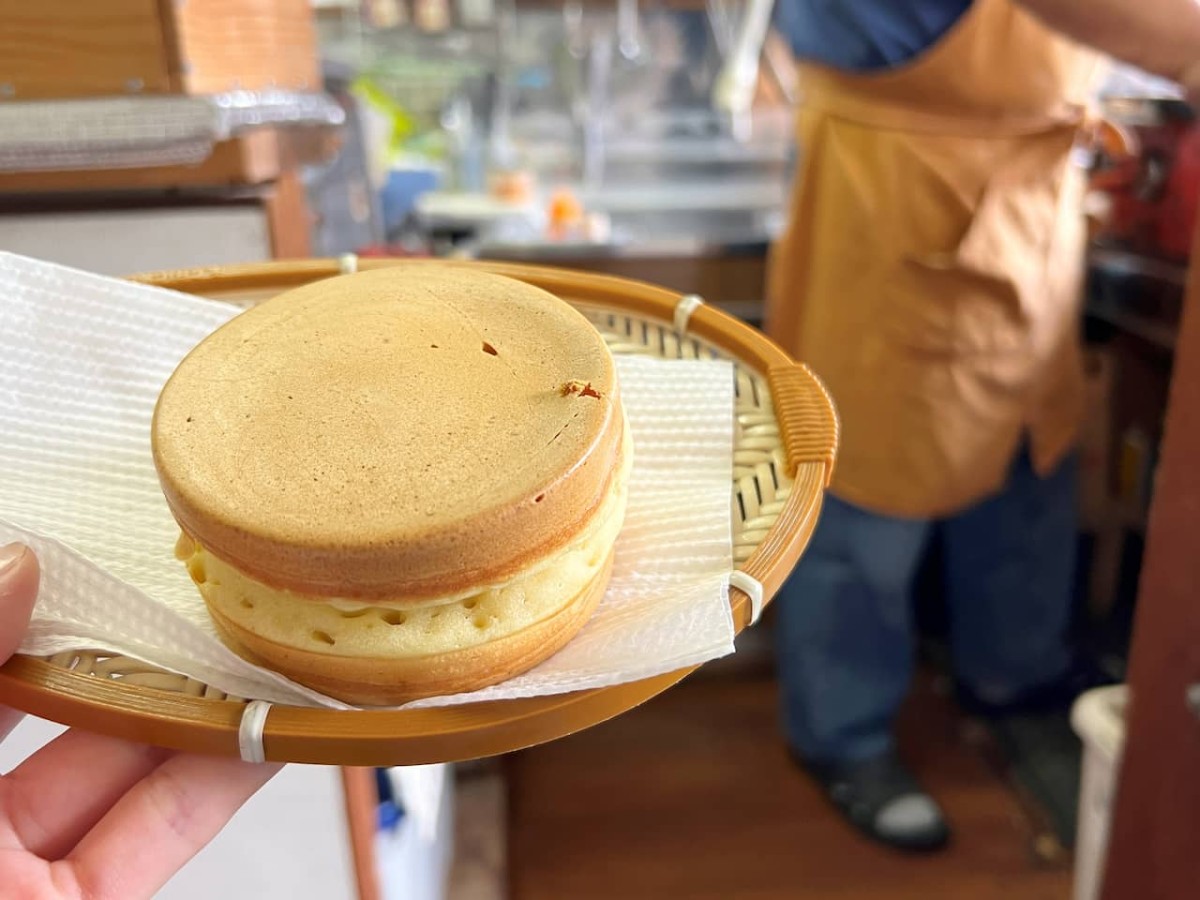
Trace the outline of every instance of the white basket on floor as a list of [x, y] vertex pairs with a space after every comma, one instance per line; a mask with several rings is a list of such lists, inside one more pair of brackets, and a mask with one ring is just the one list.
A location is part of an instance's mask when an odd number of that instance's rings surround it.
[[1084, 745], [1076, 843], [1074, 900], [1098, 900], [1102, 884], [1115, 794], [1125, 735], [1125, 716], [1129, 693], [1126, 684], [1089, 690], [1075, 702], [1071, 715], [1072, 726]]

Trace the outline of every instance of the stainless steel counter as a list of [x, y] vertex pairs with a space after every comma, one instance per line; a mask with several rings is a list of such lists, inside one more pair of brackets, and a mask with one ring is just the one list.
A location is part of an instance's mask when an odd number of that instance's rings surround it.
[[492, 258], [537, 260], [569, 257], [608, 258], [761, 256], [766, 254], [771, 241], [778, 231], [774, 216], [750, 211], [702, 211], [688, 214], [668, 212], [612, 215], [613, 238], [605, 241], [508, 240], [484, 237], [474, 244], [474, 253]]

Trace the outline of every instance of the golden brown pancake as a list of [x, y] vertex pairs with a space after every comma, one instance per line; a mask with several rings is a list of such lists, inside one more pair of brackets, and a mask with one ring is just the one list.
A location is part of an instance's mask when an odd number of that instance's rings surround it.
[[315, 283], [278, 296], [238, 316], [193, 349], [163, 388], [153, 422], [153, 449], [165, 496], [185, 535], [179, 547], [224, 638], [238, 651], [303, 683], [352, 702], [385, 703], [476, 688], [506, 679], [551, 655], [583, 626], [607, 584], [613, 546], [623, 518], [631, 451], [611, 355], [591, 323], [557, 297], [524, 283], [458, 266], [414, 263]]

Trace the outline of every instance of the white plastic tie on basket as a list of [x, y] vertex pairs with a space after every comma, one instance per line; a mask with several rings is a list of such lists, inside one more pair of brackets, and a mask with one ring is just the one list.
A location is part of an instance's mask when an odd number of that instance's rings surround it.
[[340, 256], [338, 260], [340, 273], [343, 274], [353, 274], [357, 272], [359, 259], [357, 255], [352, 253], [347, 253]]
[[674, 316], [674, 327], [676, 334], [683, 336], [686, 332], [689, 321], [695, 310], [704, 305], [704, 300], [698, 295], [690, 294], [682, 297], [675, 307]]
[[270, 702], [259, 700], [253, 700], [246, 704], [240, 722], [238, 733], [239, 752], [242, 760], [249, 763], [260, 764], [265, 762], [264, 736], [266, 720], [272, 706]]
[[750, 626], [755, 625], [759, 620], [763, 611], [764, 599], [764, 589], [762, 583], [741, 569], [732, 571], [729, 580], [730, 586], [744, 592], [749, 598], [751, 606]]

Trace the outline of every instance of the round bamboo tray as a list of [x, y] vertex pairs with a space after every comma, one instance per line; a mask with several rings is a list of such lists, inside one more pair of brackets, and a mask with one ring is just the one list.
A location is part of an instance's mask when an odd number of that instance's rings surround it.
[[[763, 603], [769, 602], [797, 562], [815, 527], [834, 462], [839, 432], [833, 406], [818, 379], [757, 331], [708, 305], [692, 309], [683, 334], [674, 328], [682, 295], [653, 286], [612, 277], [524, 265], [460, 262], [526, 281], [552, 292], [580, 309], [602, 333], [613, 351], [669, 358], [729, 358], [736, 371], [736, 438], [731, 507], [735, 566], [763, 586]], [[683, 679], [691, 668], [632, 683], [562, 695], [426, 709], [351, 711], [272, 706], [261, 738], [267, 760], [354, 766], [407, 765], [483, 758], [556, 739], [599, 723], [641, 704]], [[247, 703], [202, 683], [130, 659], [74, 651], [46, 659], [16, 656], [0, 670], [0, 702], [59, 723], [156, 745], [216, 755], [239, 755], [239, 728]], [[344, 271], [344, 262], [317, 259], [137, 275], [133, 280], [244, 305]], [[738, 588], [730, 588], [735, 626], [739, 632], [751, 622], [751, 599]], [[427, 264], [408, 260], [361, 260], [359, 268]]]

